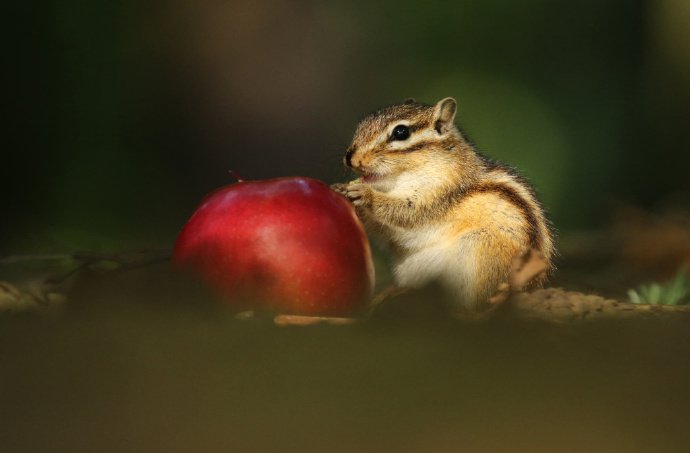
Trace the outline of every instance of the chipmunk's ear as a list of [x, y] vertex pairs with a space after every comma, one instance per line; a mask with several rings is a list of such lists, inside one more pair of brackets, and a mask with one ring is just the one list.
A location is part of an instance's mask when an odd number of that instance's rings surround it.
[[435, 129], [439, 134], [443, 134], [449, 131], [453, 127], [457, 106], [455, 99], [449, 97], [441, 100], [434, 106], [434, 119], [433, 124]]
[[415, 99], [410, 97], [411, 98], [406, 98], [403, 102], [403, 104], [412, 104], [416, 102], [416, 100]]

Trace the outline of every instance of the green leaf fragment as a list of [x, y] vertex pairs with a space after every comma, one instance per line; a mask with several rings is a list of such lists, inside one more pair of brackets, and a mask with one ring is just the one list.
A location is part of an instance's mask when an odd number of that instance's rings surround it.
[[684, 265], [671, 280], [663, 284], [654, 282], [641, 285], [636, 289], [630, 289], [627, 294], [631, 303], [638, 304], [647, 304], [654, 305], [658, 304], [665, 305], [680, 305], [690, 303], [690, 277]]

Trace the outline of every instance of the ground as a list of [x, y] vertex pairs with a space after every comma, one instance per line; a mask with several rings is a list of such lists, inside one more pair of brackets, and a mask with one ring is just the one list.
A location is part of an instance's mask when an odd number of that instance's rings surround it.
[[[690, 317], [685, 313], [597, 317], [607, 307], [624, 305], [625, 290], [632, 284], [663, 277], [673, 271], [658, 266], [658, 257], [621, 247], [625, 240], [619, 233], [616, 246], [602, 247], [613, 235], [603, 232], [566, 239], [560, 272], [552, 282], [587, 294], [551, 288], [513, 298], [512, 304], [567, 306], [605, 307], [583, 315], [572, 307], [560, 322], [503, 312], [483, 320], [463, 320], [449, 316], [434, 289], [404, 296], [356, 324], [278, 327], [268, 315], [241, 321], [216, 306], [210, 296], [191, 282], [173, 277], [164, 262], [118, 273], [106, 266], [84, 271], [71, 286], [66, 299], [48, 293], [43, 300], [25, 291], [18, 297], [43, 309], [7, 310], [0, 314], [0, 441], [3, 451], [441, 451], [586, 451], [667, 452], [686, 451], [690, 441], [690, 360]], [[658, 242], [656, 247], [677, 254], [682, 241], [669, 248]], [[5, 279], [31, 273], [5, 270]]]

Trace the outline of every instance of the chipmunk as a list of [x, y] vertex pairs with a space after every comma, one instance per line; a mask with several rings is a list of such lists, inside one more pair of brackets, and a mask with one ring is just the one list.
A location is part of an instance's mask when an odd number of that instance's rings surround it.
[[[417, 288], [436, 280], [451, 293], [459, 311], [479, 311], [490, 306], [490, 298], [506, 288], [515, 260], [533, 250], [539, 253], [550, 272], [555, 251], [550, 225], [532, 187], [512, 169], [480, 154], [454, 123], [458, 103], [452, 98], [446, 98], [431, 106], [409, 99], [403, 103], [386, 107], [367, 116], [357, 126], [351, 146], [346, 151], [343, 163], [361, 175], [359, 179], [333, 186], [351, 201], [369, 232], [384, 239], [390, 246], [393, 255], [394, 277], [396, 285], [401, 288]], [[532, 282], [535, 286], [542, 284], [546, 277], [544, 272]]]

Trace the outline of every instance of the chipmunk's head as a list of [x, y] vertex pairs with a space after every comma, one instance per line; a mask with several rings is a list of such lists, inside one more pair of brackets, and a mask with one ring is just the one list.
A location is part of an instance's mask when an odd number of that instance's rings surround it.
[[433, 106], [415, 102], [411, 99], [399, 104], [387, 107], [370, 114], [361, 121], [356, 129], [352, 144], [347, 150], [344, 163], [362, 175], [363, 179], [371, 182], [413, 170], [428, 161], [430, 156], [447, 155], [459, 152], [458, 146], [461, 142], [461, 137], [454, 123], [457, 104], [453, 98], [445, 98]]

